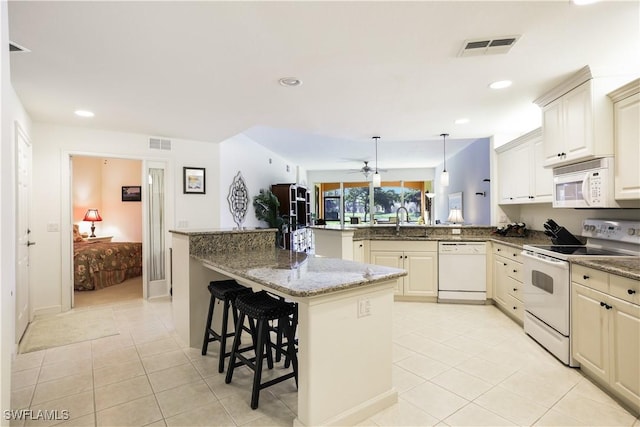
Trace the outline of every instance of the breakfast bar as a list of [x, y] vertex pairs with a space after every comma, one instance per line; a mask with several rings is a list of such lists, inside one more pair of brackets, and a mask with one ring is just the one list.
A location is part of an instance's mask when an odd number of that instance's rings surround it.
[[353, 425], [396, 402], [398, 398], [391, 381], [393, 288], [397, 278], [407, 275], [404, 270], [294, 252], [275, 248], [274, 230], [173, 232], [173, 293], [174, 319], [177, 334], [192, 347], [200, 347], [208, 302], [207, 287], [208, 281], [230, 278], [255, 290], [266, 290], [298, 304], [298, 343], [299, 375], [297, 425]]

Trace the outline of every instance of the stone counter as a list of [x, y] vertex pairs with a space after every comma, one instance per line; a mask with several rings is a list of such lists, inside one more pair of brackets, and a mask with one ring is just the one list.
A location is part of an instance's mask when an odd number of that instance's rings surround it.
[[571, 263], [603, 271], [635, 280], [640, 280], [640, 257], [625, 257], [605, 258], [592, 257], [588, 258], [580, 258], [572, 259]]
[[217, 253], [195, 258], [208, 267], [227, 272], [244, 279], [250, 280], [263, 286], [291, 297], [308, 297], [340, 291], [353, 289], [398, 278], [407, 275], [406, 271], [388, 267], [360, 263], [334, 258], [328, 258], [273, 248], [269, 250], [249, 251], [240, 253], [234, 252]]

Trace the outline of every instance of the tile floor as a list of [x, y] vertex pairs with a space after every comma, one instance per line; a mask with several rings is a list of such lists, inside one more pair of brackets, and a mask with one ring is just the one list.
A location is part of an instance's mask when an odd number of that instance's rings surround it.
[[[523, 333], [522, 329], [493, 306], [472, 306], [397, 302], [394, 307], [393, 382], [399, 394], [399, 403], [364, 421], [361, 425], [380, 426], [458, 425], [465, 426], [535, 425], [546, 426], [640, 426], [640, 421], [581, 375], [580, 371], [564, 367]], [[11, 425], [134, 426], [244, 426], [291, 425], [296, 413], [296, 392], [292, 379], [262, 391], [258, 410], [252, 411], [249, 406], [250, 373], [245, 367], [237, 370], [232, 384], [224, 385], [224, 376], [217, 373], [216, 345], [212, 344], [208, 356], [202, 357], [199, 350], [185, 347], [173, 331], [169, 301], [149, 302], [139, 300], [111, 306], [120, 331], [118, 335], [17, 356], [13, 365], [12, 386], [12, 409], [68, 410], [72, 418], [65, 422], [12, 421]]]

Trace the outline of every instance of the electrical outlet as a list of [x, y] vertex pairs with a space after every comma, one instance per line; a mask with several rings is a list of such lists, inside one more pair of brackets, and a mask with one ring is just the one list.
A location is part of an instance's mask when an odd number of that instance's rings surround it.
[[363, 317], [370, 316], [371, 314], [371, 303], [369, 298], [358, 299], [358, 318]]
[[452, 234], [457, 235], [461, 234], [461, 229], [457, 228], [455, 228], [451, 230]]

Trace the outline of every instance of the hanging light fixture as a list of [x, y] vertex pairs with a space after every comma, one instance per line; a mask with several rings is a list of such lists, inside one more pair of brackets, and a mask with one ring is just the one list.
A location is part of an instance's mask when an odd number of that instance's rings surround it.
[[372, 177], [372, 182], [374, 187], [380, 187], [381, 185], [381, 175], [379, 174], [377, 166], [378, 166], [377, 159], [378, 157], [377, 152], [379, 136], [374, 136], [373, 138], [375, 141], [375, 162], [376, 160], [375, 168], [375, 172]]
[[449, 185], [449, 174], [446, 169], [446, 137], [450, 135], [445, 133], [439, 135], [443, 137], [443, 171], [440, 176], [440, 185], [446, 187]]

